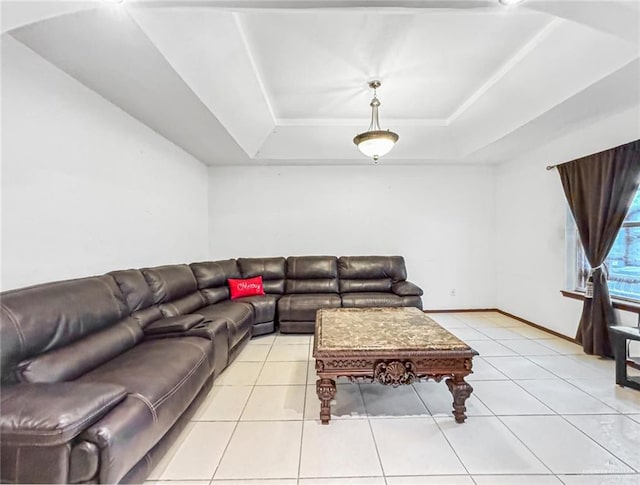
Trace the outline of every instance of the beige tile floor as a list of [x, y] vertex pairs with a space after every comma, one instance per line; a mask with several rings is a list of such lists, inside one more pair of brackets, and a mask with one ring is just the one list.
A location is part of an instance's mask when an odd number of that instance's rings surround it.
[[312, 335], [271, 335], [253, 339], [229, 368], [217, 379], [209, 396], [175, 444], [149, 478], [149, 483], [172, 485], [420, 485], [540, 485], [553, 484], [580, 485], [640, 485], [640, 392], [617, 387], [614, 383], [614, 362], [584, 355], [578, 346], [497, 313], [432, 314], [433, 318], [482, 354], [474, 359], [474, 374], [468, 378], [475, 391], [467, 403], [468, 422], [456, 425], [451, 415], [451, 397], [444, 383], [424, 382], [395, 389], [374, 384], [339, 382], [331, 425], [323, 426], [318, 421], [319, 403], [314, 391], [315, 376], [311, 355]]

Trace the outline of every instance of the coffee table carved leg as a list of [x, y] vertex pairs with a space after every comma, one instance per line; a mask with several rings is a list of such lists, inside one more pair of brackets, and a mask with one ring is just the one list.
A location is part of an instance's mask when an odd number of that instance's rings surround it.
[[470, 396], [473, 391], [472, 386], [467, 383], [462, 376], [455, 375], [445, 381], [453, 397], [453, 413], [457, 423], [463, 423], [466, 419], [465, 411], [466, 412], [465, 400]]
[[316, 385], [317, 395], [321, 402], [320, 417], [322, 424], [328, 424], [331, 416], [330, 409], [330, 403], [334, 398], [336, 394], [336, 384], [334, 380], [326, 378], [321, 378], [317, 380]]

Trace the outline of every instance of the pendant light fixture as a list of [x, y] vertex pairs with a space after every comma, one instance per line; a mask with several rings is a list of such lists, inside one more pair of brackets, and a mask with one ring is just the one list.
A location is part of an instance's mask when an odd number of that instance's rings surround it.
[[378, 80], [369, 81], [369, 87], [373, 89], [373, 97], [370, 103], [372, 109], [371, 120], [368, 130], [355, 136], [353, 140], [356, 145], [361, 152], [375, 161], [386, 154], [392, 149], [399, 138], [398, 134], [387, 130], [380, 129], [378, 110], [381, 103], [378, 99], [376, 90], [382, 83]]

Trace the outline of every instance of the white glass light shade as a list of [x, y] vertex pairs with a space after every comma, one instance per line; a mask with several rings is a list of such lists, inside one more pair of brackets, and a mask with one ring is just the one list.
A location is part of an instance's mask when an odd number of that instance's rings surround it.
[[362, 133], [356, 136], [353, 141], [361, 152], [365, 155], [376, 160], [385, 155], [393, 148], [399, 137], [396, 133], [388, 131], [377, 130]]

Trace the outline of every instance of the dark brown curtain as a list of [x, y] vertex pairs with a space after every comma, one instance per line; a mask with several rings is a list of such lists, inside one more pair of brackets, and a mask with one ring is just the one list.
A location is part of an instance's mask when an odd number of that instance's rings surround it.
[[585, 298], [576, 338], [582, 345], [586, 353], [609, 357], [613, 356], [609, 338], [608, 328], [615, 323], [615, 317], [611, 303], [607, 282], [607, 271], [602, 265], [612, 246], [637, 190], [640, 177], [640, 139], [627, 144], [559, 165], [558, 169], [566, 197], [577, 226], [578, 232], [588, 261], [593, 270], [593, 298]]

